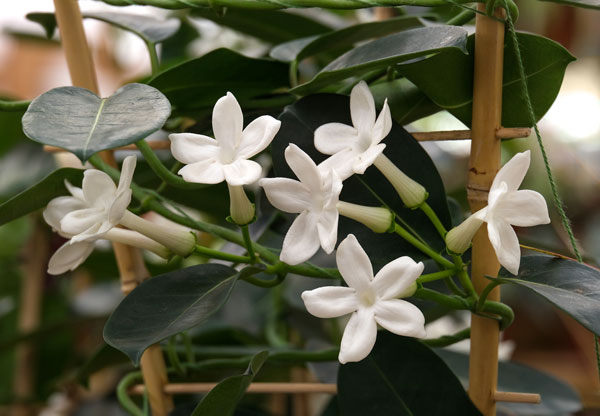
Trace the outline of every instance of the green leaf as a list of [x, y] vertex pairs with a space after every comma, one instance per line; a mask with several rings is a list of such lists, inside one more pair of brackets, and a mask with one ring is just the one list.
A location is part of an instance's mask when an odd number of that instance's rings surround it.
[[[56, 169], [56, 165], [55, 160], [51, 154], [44, 152], [42, 146], [32, 142], [28, 139], [14, 147], [0, 158], [0, 202], [4, 202], [19, 193], [23, 192], [33, 184], [41, 180]], [[27, 169], [22, 168], [27, 165]]]
[[284, 42], [294, 39], [322, 33], [331, 30], [331, 27], [303, 15], [275, 10], [246, 10], [230, 8], [223, 14], [217, 14], [214, 10], [205, 8], [195, 8], [190, 15], [193, 17], [199, 17], [211, 20], [221, 26], [225, 26], [273, 44]]
[[46, 33], [47, 38], [50, 39], [53, 37], [57, 27], [56, 19], [54, 13], [38, 12], [30, 12], [32, 13], [27, 13], [25, 17], [29, 20], [39, 24], [43, 27]]
[[600, 335], [600, 296], [600, 271], [572, 260], [540, 255], [541, 256], [525, 256], [521, 258], [518, 277], [515, 277], [509, 272], [502, 268], [498, 276], [505, 283], [511, 283], [524, 287], [547, 300], [560, 309], [568, 314], [582, 325], [597, 335]]
[[4, 154], [11, 149], [22, 140], [26, 142], [26, 137], [23, 133], [21, 126], [21, 119], [25, 113], [26, 107], [21, 110], [15, 111], [0, 111], [0, 130], [2, 133], [0, 140], [0, 155]]
[[217, 384], [202, 400], [193, 412], [191, 416], [228, 416], [233, 415], [237, 405], [242, 398], [255, 376], [260, 370], [262, 366], [270, 354], [266, 351], [262, 351], [254, 356], [244, 374], [229, 377]]
[[600, 10], [600, 0], [540, 0], [540, 1], [557, 3], [562, 4], [578, 7], [585, 8]]
[[417, 16], [401, 16], [381, 21], [364, 23], [355, 25], [338, 30], [325, 33], [321, 35], [298, 39], [277, 45], [270, 52], [270, 56], [274, 59], [286, 62], [290, 62], [295, 60], [300, 61], [308, 57], [327, 51], [354, 45], [358, 42], [400, 32], [409, 28], [420, 27], [424, 25], [422, 20]]
[[341, 366], [338, 375], [338, 400], [341, 414], [348, 416], [380, 415], [425, 416], [445, 416], [449, 414], [462, 416], [481, 415], [469, 399], [460, 382], [441, 359], [429, 348], [420, 342], [412, 338], [401, 337], [381, 330], [377, 336], [377, 342], [368, 357], [358, 363], [349, 363]]
[[[349, 98], [341, 95], [319, 94], [306, 97], [286, 108], [279, 118], [282, 123], [280, 129], [271, 146], [275, 175], [296, 178], [285, 161], [284, 152], [289, 143], [294, 143], [310, 155], [317, 164], [324, 160], [328, 156], [318, 152], [314, 146], [314, 131], [320, 126], [326, 123], [335, 122], [351, 125]], [[444, 247], [444, 242], [424, 214], [419, 210], [412, 210], [405, 208], [396, 191], [373, 165], [362, 175], [355, 175], [345, 181], [340, 198], [344, 201], [369, 206], [381, 206], [382, 202], [372, 194], [371, 190], [397, 213], [402, 223], [411, 228], [434, 248], [441, 251]], [[443, 184], [433, 162], [417, 141], [398, 124], [393, 123], [392, 130], [382, 143], [386, 144], [385, 155], [410, 177], [423, 185], [429, 193], [428, 202], [446, 227], [450, 227], [450, 217]], [[355, 235], [377, 268], [402, 255], [407, 255], [417, 259], [426, 258], [421, 252], [395, 234], [377, 234], [361, 224], [340, 216], [338, 232], [338, 243], [350, 233]]]
[[[511, 415], [530, 416], [550, 416], [574, 414], [582, 409], [580, 398], [574, 389], [562, 381], [547, 374], [519, 363], [500, 361], [498, 369], [498, 391], [537, 393], [541, 395], [541, 403], [537, 404], [497, 402], [498, 411]], [[434, 349], [435, 353], [440, 356], [464, 385], [468, 385], [469, 373], [469, 356], [445, 349]]]
[[176, 112], [199, 110], [211, 110], [217, 100], [228, 92], [232, 92], [245, 110], [249, 109], [247, 104], [252, 105], [252, 100], [272, 93], [276, 90], [288, 86], [288, 70], [286, 64], [263, 59], [249, 58], [227, 49], [218, 49], [198, 58], [173, 67], [159, 74], [148, 83], [163, 92], [174, 106]]
[[81, 182], [83, 178], [83, 170], [70, 168], [63, 168], [53, 172], [47, 176], [41, 181], [0, 205], [0, 225], [4, 224], [25, 215], [45, 207], [53, 198], [60, 196], [69, 194], [63, 182], [67, 180], [75, 186], [81, 186]]
[[146, 348], [170, 336], [191, 328], [201, 323], [218, 310], [226, 301], [238, 277], [237, 270], [218, 264], [203, 264], [175, 271], [154, 277], [138, 286], [120, 303], [107, 322], [104, 329], [104, 338], [107, 343], [125, 353], [137, 364]]
[[419, 57], [450, 49], [456, 49], [460, 51], [465, 51], [467, 33], [465, 29], [453, 26], [432, 26], [430, 27], [418, 28], [383, 37], [353, 49], [339, 57], [329, 64], [315, 76], [312, 80], [293, 89], [293, 93], [305, 95], [331, 83], [362, 74], [366, 72], [378, 69], [384, 69], [388, 66]]
[[[465, 55], [454, 50], [450, 50], [424, 60], [397, 65], [398, 71], [416, 85], [436, 104], [450, 112], [469, 127], [471, 120], [473, 88], [473, 60], [474, 36], [470, 36], [467, 46], [470, 55]], [[561, 85], [566, 66], [575, 59], [564, 47], [549, 39], [531, 34], [519, 33], [518, 37], [529, 90], [537, 122], [545, 114], [555, 100]], [[514, 49], [509, 39], [505, 39], [502, 109], [502, 125], [506, 127], [521, 127], [530, 125], [528, 111], [524, 101]]]
[[30, 139], [45, 144], [57, 146], [71, 151], [83, 162], [97, 152], [133, 143], [146, 137], [161, 128], [170, 114], [170, 104], [164, 95], [154, 88], [143, 84], [126, 84], [108, 98], [101, 98], [89, 90], [76, 87], [63, 87], [52, 89], [33, 100], [23, 118], [23, 130]]

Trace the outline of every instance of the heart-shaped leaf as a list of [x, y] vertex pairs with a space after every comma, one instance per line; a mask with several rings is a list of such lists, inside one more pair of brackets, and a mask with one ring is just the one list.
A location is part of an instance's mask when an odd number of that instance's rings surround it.
[[[310, 155], [317, 164], [328, 156], [318, 152], [314, 146], [314, 131], [324, 123], [337, 122], [352, 125], [349, 107], [349, 98], [341, 95], [319, 94], [306, 97], [286, 108], [279, 118], [282, 123], [280, 129], [271, 146], [275, 172], [277, 176], [295, 177], [285, 161], [284, 152], [289, 143], [294, 143]], [[344, 182], [340, 200], [367, 206], [381, 206], [383, 202], [396, 212], [402, 224], [411, 229], [434, 248], [441, 251], [444, 247], [444, 243], [436, 230], [422, 212], [405, 208], [396, 191], [376, 168], [372, 166], [362, 175], [355, 175]], [[423, 185], [429, 193], [428, 202], [446, 227], [450, 227], [450, 217], [443, 184], [439, 174], [429, 156], [416, 140], [400, 126], [393, 122], [392, 130], [382, 143], [386, 144], [385, 155], [407, 175]], [[395, 234], [377, 234], [359, 223], [340, 216], [338, 232], [338, 242], [351, 233], [355, 235], [377, 268], [403, 255], [407, 255], [417, 259], [425, 258], [421, 252]]]
[[379, 331], [375, 345], [368, 357], [359, 362], [341, 365], [338, 375], [338, 402], [342, 414], [348, 416], [381, 415], [420, 416], [442, 416], [453, 415], [470, 416], [481, 415], [468, 397], [460, 382], [443, 361], [429, 348], [420, 342], [412, 338], [401, 337], [384, 331]]
[[317, 91], [322, 87], [332, 83], [376, 69], [384, 69], [388, 66], [419, 57], [450, 49], [456, 49], [465, 52], [467, 33], [465, 29], [453, 26], [433, 26], [429, 27], [418, 28], [383, 37], [353, 49], [339, 57], [329, 64], [315, 76], [312, 80], [293, 89], [293, 93], [304, 95]]
[[83, 162], [97, 152], [133, 143], [142, 139], [161, 128], [170, 114], [170, 103], [161, 92], [147, 85], [134, 83], [125, 85], [108, 98], [101, 98], [89, 90], [76, 87], [61, 87], [50, 90], [33, 100], [23, 118], [23, 130], [30, 139], [41, 143], [60, 147], [72, 152]]
[[107, 322], [104, 329], [104, 338], [107, 343], [125, 353], [137, 364], [146, 348], [170, 336], [191, 328], [201, 323], [218, 310], [226, 301], [238, 277], [237, 270], [218, 264], [202, 264], [160, 275], [146, 281], [137, 287], [120, 303]]
[[229, 377], [217, 384], [202, 400], [193, 412], [191, 416], [226, 416], [233, 415], [238, 404], [245, 393], [248, 387], [267, 359], [269, 354], [266, 350], [258, 353], [252, 358], [248, 367], [244, 374]]
[[600, 271], [575, 261], [551, 256], [537, 255], [539, 256], [525, 256], [521, 258], [518, 277], [514, 276], [504, 269], [500, 270], [499, 277], [505, 283], [512, 283], [526, 288], [541, 296], [572, 317], [585, 327], [597, 335], [600, 335], [600, 281]]
[[[397, 65], [398, 71], [412, 82], [436, 104], [450, 112], [467, 126], [471, 123], [473, 88], [473, 60], [474, 36], [470, 36], [467, 47], [468, 55], [452, 50], [446, 51], [430, 58], [412, 63]], [[555, 100], [561, 85], [566, 66], [575, 59], [563, 46], [549, 39], [531, 34], [519, 33], [518, 37], [529, 91], [537, 121], [545, 114]], [[531, 124], [523, 95], [514, 49], [509, 39], [505, 40], [502, 109], [502, 125], [506, 127], [523, 127]]]
[[541, 1], [550, 2], [568, 5], [578, 7], [593, 9], [600, 10], [600, 0], [539, 0]]

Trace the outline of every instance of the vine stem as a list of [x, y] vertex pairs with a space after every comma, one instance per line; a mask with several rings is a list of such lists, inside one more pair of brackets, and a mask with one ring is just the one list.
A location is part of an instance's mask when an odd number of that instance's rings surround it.
[[430, 206], [427, 202], [423, 202], [419, 207], [423, 213], [427, 216], [442, 238], [444, 239], [447, 233], [447, 231], [437, 215]]
[[242, 231], [242, 234], [244, 241], [246, 249], [247, 249], [250, 260], [253, 264], [256, 260], [256, 255], [254, 251], [253, 243], [249, 233], [248, 225], [244, 225], [240, 227]]
[[130, 397], [128, 393], [129, 388], [134, 384], [142, 380], [142, 375], [140, 371], [136, 371], [128, 374], [121, 379], [117, 386], [116, 392], [117, 398], [122, 407], [128, 412], [132, 415], [137, 416], [144, 416], [144, 412], [140, 409]]
[[147, 47], [150, 59], [151, 67], [151, 72], [153, 77], [157, 75], [159, 71], [160, 66], [155, 44], [151, 42], [145, 40], [145, 43]]
[[251, 263], [252, 259], [247, 256], [240, 256], [215, 250], [204, 246], [196, 245], [195, 252], [204, 256], [216, 259], [222, 260], [229, 261], [233, 263]]
[[404, 239], [412, 245], [434, 260], [438, 263], [442, 265], [447, 269], [454, 269], [455, 265], [447, 259], [436, 252], [432, 248], [425, 244], [420, 241], [401, 226], [396, 223], [394, 227], [394, 232]]
[[420, 283], [425, 283], [434, 281], [447, 278], [455, 274], [457, 272], [453, 269], [449, 269], [445, 270], [432, 273], [422, 275], [416, 280]]

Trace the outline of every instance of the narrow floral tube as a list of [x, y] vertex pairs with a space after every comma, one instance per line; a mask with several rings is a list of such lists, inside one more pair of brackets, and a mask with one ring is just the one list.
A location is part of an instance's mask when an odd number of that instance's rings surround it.
[[375, 160], [374, 165], [386, 178], [394, 188], [402, 200], [405, 206], [409, 208], [417, 208], [427, 199], [428, 195], [427, 191], [423, 186], [406, 175], [388, 158], [384, 154], [380, 154]]
[[124, 244], [150, 251], [167, 260], [170, 257], [171, 253], [169, 249], [163, 245], [137, 232], [121, 228], [115, 227], [108, 231], [103, 237], [104, 238], [113, 242]]
[[371, 207], [340, 201], [337, 204], [337, 208], [340, 215], [347, 217], [361, 223], [377, 233], [383, 233], [389, 231], [394, 222], [394, 216], [387, 208], [381, 207]]
[[228, 184], [228, 188], [230, 197], [230, 214], [231, 218], [236, 224], [241, 226], [249, 224], [254, 220], [255, 214], [255, 210], [254, 206], [248, 198], [244, 189], [243, 186], [236, 186]]

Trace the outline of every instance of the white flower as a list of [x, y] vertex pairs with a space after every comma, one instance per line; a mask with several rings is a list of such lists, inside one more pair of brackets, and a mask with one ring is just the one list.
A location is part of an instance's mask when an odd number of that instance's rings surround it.
[[221, 183], [224, 179], [230, 185], [236, 186], [250, 184], [258, 180], [262, 172], [261, 166], [257, 163], [248, 159], [265, 149], [270, 143], [279, 129], [281, 122], [269, 116], [261, 116], [254, 120], [243, 130], [243, 113], [234, 95], [228, 92], [226, 96], [219, 99], [213, 108], [212, 125], [215, 139], [207, 136], [189, 133], [170, 134], [171, 151], [175, 159], [187, 165], [177, 172], [186, 180], [184, 181], [211, 184]]
[[460, 225], [448, 233], [446, 240], [449, 249], [454, 251], [453, 246], [456, 246], [457, 252], [464, 251], [468, 246], [465, 241], [470, 241], [482, 222], [487, 222], [488, 236], [501, 265], [517, 276], [520, 262], [520, 248], [517, 236], [511, 225], [523, 227], [550, 223], [546, 202], [542, 195], [535, 191], [529, 190], [518, 190], [529, 167], [530, 161], [530, 150], [517, 154], [507, 163], [500, 170], [495, 177], [489, 192], [488, 205], [475, 213]]
[[285, 212], [300, 214], [295, 220], [286, 234], [280, 256], [281, 260], [291, 265], [298, 264], [307, 260], [314, 255], [320, 245], [327, 254], [332, 252], [336, 244], [339, 213], [336, 207], [342, 187], [341, 180], [334, 171], [330, 171], [327, 176], [322, 176], [318, 168], [309, 156], [294, 144], [290, 144], [285, 151], [285, 157], [288, 164], [300, 181], [293, 180], [288, 178], [271, 178], [261, 179], [259, 183], [264, 189], [267, 197], [273, 206]]
[[386, 144], [379, 144], [390, 132], [392, 125], [390, 111], [386, 100], [377, 120], [374, 99], [366, 83], [362, 80], [352, 89], [350, 99], [350, 107], [353, 126], [349, 126], [341, 123], [329, 123], [321, 126], [314, 131], [314, 145], [321, 153], [334, 155], [320, 164], [321, 169], [335, 169], [343, 181], [354, 173], [361, 174], [383, 153]]
[[397, 298], [410, 296], [414, 293], [416, 280], [422, 273], [424, 266], [421, 262], [417, 263], [409, 257], [401, 257], [387, 264], [373, 278], [373, 271], [369, 258], [356, 239], [351, 233], [338, 247], [336, 257], [338, 268], [348, 287], [323, 287], [302, 293], [302, 298], [309, 313], [320, 318], [333, 318], [352, 313], [344, 331], [340, 347], [339, 360], [342, 364], [362, 360], [369, 354], [375, 344], [378, 324], [389, 331], [399, 335], [422, 338], [426, 335], [424, 325], [425, 319], [421, 311], [415, 305]]

